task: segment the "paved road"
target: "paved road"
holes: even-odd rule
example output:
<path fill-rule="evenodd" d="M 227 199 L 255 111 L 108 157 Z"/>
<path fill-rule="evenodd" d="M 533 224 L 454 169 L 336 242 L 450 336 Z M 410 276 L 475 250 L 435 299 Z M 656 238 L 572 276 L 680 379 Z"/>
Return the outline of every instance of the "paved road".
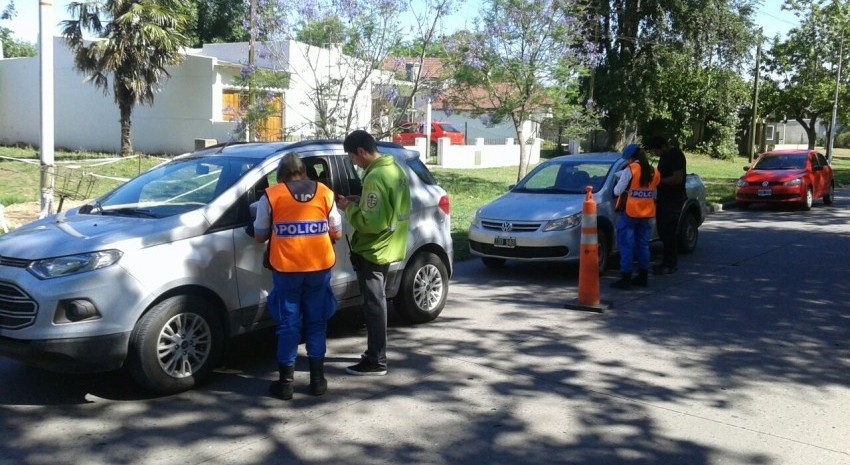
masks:
<path fill-rule="evenodd" d="M 9 361 L 0 361 L 0 464 L 547 464 L 650 464 L 833 465 L 850 464 L 850 267 L 850 191 L 840 191 L 833 207 L 818 205 L 809 213 L 761 209 L 717 213 L 703 226 L 698 251 L 683 258 L 679 274 L 651 279 L 649 289 L 628 293 L 607 288 L 617 273 L 609 270 L 602 283 L 603 298 L 613 301 L 615 307 L 602 314 L 561 309 L 576 293 L 576 267 L 509 264 L 503 271 L 488 271 L 476 260 L 458 264 L 446 310 L 436 322 L 420 326 L 393 325 L 390 336 L 390 375 L 382 379 L 348 377 L 342 372 L 364 347 L 364 335 L 357 325 L 335 323 L 329 345 L 329 393 L 320 399 L 306 395 L 306 366 L 298 365 L 296 398 L 288 403 L 265 396 L 268 382 L 274 378 L 273 339 L 268 334 L 242 341 L 212 382 L 195 391 L 164 398 L 148 398 L 121 375 L 65 376 L 46 373 Z"/>

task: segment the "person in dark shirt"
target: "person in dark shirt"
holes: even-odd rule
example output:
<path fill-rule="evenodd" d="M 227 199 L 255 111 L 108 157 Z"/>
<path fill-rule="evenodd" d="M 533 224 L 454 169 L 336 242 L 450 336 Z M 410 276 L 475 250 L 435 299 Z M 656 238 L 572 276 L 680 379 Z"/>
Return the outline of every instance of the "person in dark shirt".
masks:
<path fill-rule="evenodd" d="M 659 236 L 663 244 L 663 253 L 661 263 L 653 268 L 654 274 L 670 274 L 677 271 L 678 261 L 678 229 L 680 215 L 686 199 L 685 183 L 686 171 L 686 160 L 683 152 L 677 147 L 671 146 L 664 137 L 657 136 L 649 139 L 645 144 L 646 149 L 659 157 L 657 169 L 661 176 L 661 181 L 657 188 L 656 209 L 656 225 Z"/>

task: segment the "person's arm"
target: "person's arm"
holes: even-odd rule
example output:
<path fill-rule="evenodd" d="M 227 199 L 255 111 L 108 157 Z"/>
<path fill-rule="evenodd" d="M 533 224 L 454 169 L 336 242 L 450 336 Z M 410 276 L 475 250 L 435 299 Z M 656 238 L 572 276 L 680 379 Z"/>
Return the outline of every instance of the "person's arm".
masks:
<path fill-rule="evenodd" d="M 330 238 L 334 241 L 341 239 L 343 234 L 342 231 L 342 218 L 334 203 L 332 203 L 332 207 L 329 214 L 328 219 L 329 231 L 328 231 Z"/>
<path fill-rule="evenodd" d="M 369 234 L 377 234 L 387 229 L 390 225 L 390 221 L 392 217 L 391 204 L 388 198 L 386 190 L 382 184 L 372 181 L 368 181 L 364 184 L 362 194 L 359 203 L 349 203 L 345 209 L 345 217 L 354 229 L 359 232 Z"/>
<path fill-rule="evenodd" d="M 614 188 L 613 193 L 616 197 L 624 193 L 628 188 L 630 184 L 632 176 L 630 168 L 627 166 L 617 174 L 618 180 Z"/>
<path fill-rule="evenodd" d="M 660 184 L 668 185 L 672 185 L 679 184 L 683 183 L 685 178 L 685 169 L 679 169 L 674 171 L 671 175 L 666 177 L 662 177 Z"/>
<path fill-rule="evenodd" d="M 253 224 L 254 226 L 254 237 L 257 243 L 262 243 L 269 239 L 271 231 L 271 207 L 267 196 L 265 195 L 257 202 L 257 213 Z"/>

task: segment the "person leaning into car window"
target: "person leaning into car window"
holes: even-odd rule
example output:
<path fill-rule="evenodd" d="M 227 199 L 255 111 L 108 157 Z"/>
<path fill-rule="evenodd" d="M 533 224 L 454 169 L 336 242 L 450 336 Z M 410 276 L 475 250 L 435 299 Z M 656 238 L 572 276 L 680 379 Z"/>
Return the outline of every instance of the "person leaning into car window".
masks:
<path fill-rule="evenodd" d="M 677 147 L 671 146 L 664 137 L 657 136 L 649 139 L 644 145 L 645 149 L 659 157 L 657 168 L 661 175 L 661 182 L 658 187 L 657 192 L 656 206 L 657 210 L 656 225 L 659 237 L 663 244 L 663 251 L 661 263 L 652 269 L 654 273 L 662 275 L 674 273 L 677 269 L 678 263 L 678 229 L 680 216 L 686 199 L 686 159 L 684 153 Z"/>
<path fill-rule="evenodd" d="M 335 206 L 334 193 L 324 184 L 308 179 L 305 166 L 298 154 L 288 153 L 281 159 L 277 172 L 278 184 L 268 188 L 258 203 L 253 235 L 258 243 L 270 239 L 269 260 L 272 270 L 274 287 L 267 300 L 268 311 L 277 323 L 277 360 L 279 368 L 279 380 L 270 384 L 270 394 L 286 401 L 293 397 L 294 367 L 303 326 L 310 371 L 310 393 L 317 396 L 326 393 L 327 384 L 323 371 L 326 342 L 327 322 L 335 312 L 337 303 L 330 284 L 331 270 L 336 260 L 332 241 L 342 237 L 342 218 Z"/>
<path fill-rule="evenodd" d="M 409 182 L 404 172 L 391 156 L 381 156 L 377 150 L 376 139 L 366 131 L 356 130 L 349 134 L 343 142 L 344 149 L 355 165 L 365 170 L 361 196 L 337 197 L 339 208 L 344 210 L 346 219 L 354 230 L 351 246 L 352 264 L 356 271 L 363 301 L 362 307 L 367 328 L 367 348 L 358 363 L 345 369 L 348 374 L 363 376 L 381 376 L 387 373 L 386 347 L 387 343 L 387 309 L 385 287 L 389 264 L 405 259 L 410 209 L 410 199 Z"/>
<path fill-rule="evenodd" d="M 618 218 L 616 227 L 617 241 L 620 253 L 620 266 L 621 278 L 610 286 L 618 289 L 629 289 L 632 284 L 647 287 L 650 258 L 649 242 L 652 228 L 651 220 L 655 217 L 655 202 L 656 190 L 661 178 L 660 173 L 651 166 L 644 151 L 636 143 L 625 147 L 623 151 L 623 159 L 627 160 L 627 166 L 618 173 L 618 180 L 613 193 L 617 196 L 623 195 L 627 196 L 625 207 Z M 639 270 L 636 278 L 632 279 L 632 269 L 635 258 L 638 262 Z"/>

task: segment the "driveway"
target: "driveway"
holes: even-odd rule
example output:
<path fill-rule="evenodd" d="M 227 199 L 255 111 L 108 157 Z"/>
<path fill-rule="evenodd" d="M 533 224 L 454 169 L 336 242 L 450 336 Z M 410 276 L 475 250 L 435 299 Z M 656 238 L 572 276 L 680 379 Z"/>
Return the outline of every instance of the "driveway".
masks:
<path fill-rule="evenodd" d="M 647 464 L 836 465 L 850 462 L 850 298 L 850 261 L 850 191 L 842 190 L 831 208 L 817 203 L 811 212 L 759 209 L 715 213 L 703 226 L 697 252 L 682 257 L 678 274 L 650 278 L 649 289 L 629 292 L 608 289 L 618 273 L 610 270 L 601 280 L 602 297 L 615 306 L 602 314 L 562 309 L 564 303 L 576 297 L 576 267 L 509 263 L 504 270 L 488 271 L 477 259 L 458 263 L 446 309 L 434 323 L 407 327 L 393 321 L 390 333 L 390 374 L 382 378 L 348 377 L 343 372 L 365 346 L 365 335 L 358 325 L 342 319 L 332 326 L 328 357 L 329 393 L 319 399 L 307 395 L 307 364 L 297 366 L 295 400 L 285 402 L 266 396 L 267 384 L 276 376 L 271 333 L 241 340 L 212 382 L 195 391 L 162 398 L 148 398 L 121 375 L 71 376 L 46 373 L 6 360 L 0 361 L 0 464 L 432 464 Z"/>

